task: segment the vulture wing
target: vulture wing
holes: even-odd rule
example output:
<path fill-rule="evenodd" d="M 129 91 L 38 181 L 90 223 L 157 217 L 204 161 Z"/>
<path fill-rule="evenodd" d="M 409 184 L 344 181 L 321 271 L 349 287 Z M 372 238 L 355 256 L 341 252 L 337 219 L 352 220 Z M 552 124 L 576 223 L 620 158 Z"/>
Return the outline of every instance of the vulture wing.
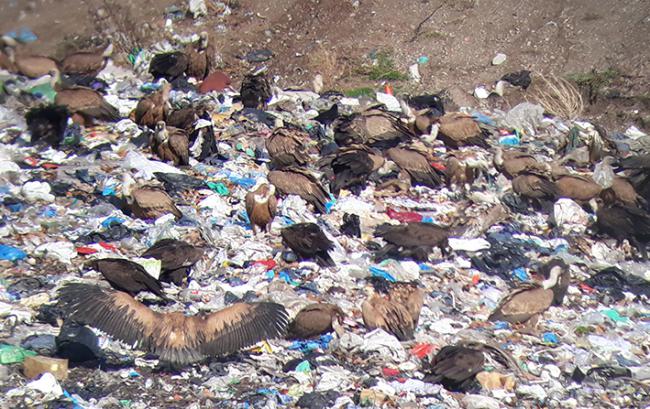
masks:
<path fill-rule="evenodd" d="M 173 132 L 169 138 L 169 144 L 170 148 L 175 155 L 178 159 L 177 165 L 184 166 L 189 165 L 189 143 L 187 135 L 183 131 L 179 129 L 175 129 L 169 132 Z"/>
<path fill-rule="evenodd" d="M 170 53 L 164 53 L 155 55 L 150 62 L 150 67 L 149 71 L 156 79 L 160 78 L 164 78 L 173 80 L 181 76 L 186 70 L 188 66 L 188 57 L 182 52 L 172 52 Z"/>
<path fill-rule="evenodd" d="M 193 266 L 203 255 L 203 250 L 199 248 L 182 241 L 173 239 L 164 239 L 157 242 L 140 256 L 143 257 L 149 257 L 161 260 L 163 270 L 175 270 L 179 268 Z"/>
<path fill-rule="evenodd" d="M 132 209 L 137 218 L 157 218 L 166 213 L 172 213 L 178 219 L 182 218 L 182 214 L 173 201 L 164 191 L 150 188 L 140 188 L 142 189 L 137 189 L 132 192 L 133 201 Z"/>
<path fill-rule="evenodd" d="M 488 319 L 491 321 L 505 321 L 513 323 L 522 323 L 527 321 L 535 315 L 539 314 L 545 311 L 552 305 L 554 296 L 552 289 L 544 289 L 539 287 L 519 289 L 514 291 L 504 299 Z"/>
<path fill-rule="evenodd" d="M 362 315 L 365 325 L 370 329 L 380 328 L 396 336 L 401 341 L 413 339 L 415 328 L 411 317 L 405 307 L 394 302 L 390 302 L 376 295 L 374 295 L 362 304 Z"/>
<path fill-rule="evenodd" d="M 84 74 L 95 75 L 104 67 L 105 59 L 101 53 L 95 53 L 81 52 L 72 54 L 64 58 L 60 65 L 63 74 L 76 75 Z"/>
<path fill-rule="evenodd" d="M 396 163 L 399 167 L 407 172 L 414 183 L 434 188 L 441 184 L 441 178 L 434 170 L 425 156 L 415 151 L 408 149 L 396 148 L 392 148 L 387 151 L 389 159 Z"/>
<path fill-rule="evenodd" d="M 60 290 L 59 299 L 63 306 L 70 314 L 70 318 L 80 323 L 97 328 L 128 344 L 159 355 L 161 360 L 177 365 L 182 365 L 201 360 L 208 356 L 232 353 L 266 339 L 283 335 L 288 321 L 287 314 L 283 306 L 273 303 L 236 304 L 211 314 L 188 317 L 176 312 L 166 314 L 155 312 L 131 297 L 126 293 L 104 290 L 99 287 L 85 284 L 69 284 Z"/>
<path fill-rule="evenodd" d="M 298 169 L 292 168 L 281 171 L 271 171 L 268 175 L 268 180 L 277 188 L 280 193 L 285 195 L 294 194 L 299 196 L 309 203 L 313 205 L 318 212 L 323 213 L 327 212 L 325 206 L 329 199 L 329 195 L 317 180 L 312 175 L 305 171 Z"/>

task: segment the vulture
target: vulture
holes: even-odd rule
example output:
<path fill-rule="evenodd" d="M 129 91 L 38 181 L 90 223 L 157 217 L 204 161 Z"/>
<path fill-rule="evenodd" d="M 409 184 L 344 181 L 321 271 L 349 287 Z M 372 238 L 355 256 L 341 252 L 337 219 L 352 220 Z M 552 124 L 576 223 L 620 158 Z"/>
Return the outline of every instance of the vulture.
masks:
<path fill-rule="evenodd" d="M 185 130 L 189 135 L 194 129 L 194 125 L 199 118 L 206 112 L 204 108 L 194 107 L 193 106 L 173 110 L 167 113 L 165 121 L 166 125 L 168 126 Z"/>
<path fill-rule="evenodd" d="M 439 247 L 444 254 L 447 250 L 449 231 L 448 229 L 429 223 L 415 222 L 410 223 L 395 225 L 385 223 L 377 227 L 375 231 L 375 237 L 381 237 L 387 244 L 377 252 L 375 256 L 378 261 L 387 258 L 397 258 L 399 259 L 410 258 L 420 261 L 427 261 L 430 254 L 434 247 Z"/>
<path fill-rule="evenodd" d="M 432 110 L 438 115 L 436 116 L 441 116 L 445 114 L 445 110 L 443 102 L 439 95 L 431 94 L 425 94 L 406 98 L 406 102 L 411 109 L 418 110 Z"/>
<path fill-rule="evenodd" d="M 145 126 L 153 129 L 161 121 L 166 121 L 168 113 L 170 109 L 169 96 L 171 89 L 171 84 L 165 81 L 163 81 L 160 89 L 151 95 L 145 96 L 139 101 L 136 107 L 134 122 L 141 126 Z"/>
<path fill-rule="evenodd" d="M 32 108 L 26 113 L 25 118 L 28 128 L 31 134 L 31 143 L 34 144 L 44 142 L 53 147 L 58 148 L 64 137 L 70 115 L 69 111 L 65 106 L 55 105 L 48 105 Z"/>
<path fill-rule="evenodd" d="M 554 183 L 558 196 L 571 199 L 580 202 L 587 202 L 601 194 L 602 187 L 591 179 L 592 178 L 576 175 L 563 175 L 556 178 Z"/>
<path fill-rule="evenodd" d="M 179 367 L 215 356 L 231 354 L 265 339 L 281 337 L 285 334 L 288 318 L 287 313 L 282 305 L 270 302 L 244 303 L 237 303 L 213 313 L 187 316 L 180 312 L 162 313 L 152 310 L 124 292 L 105 290 L 97 286 L 77 283 L 64 285 L 59 291 L 59 303 L 73 321 L 96 328 L 117 339 L 136 348 L 158 355 L 161 361 Z"/>
<path fill-rule="evenodd" d="M 51 58 L 42 56 L 30 56 L 16 55 L 15 50 L 17 44 L 15 40 L 7 36 L 3 36 L 4 48 L 8 62 L 6 62 L 9 67 L 14 69 L 17 73 L 33 79 L 42 77 L 49 74 L 53 71 L 59 71 L 57 61 Z"/>
<path fill-rule="evenodd" d="M 353 214 L 344 213 L 342 220 L 342 223 L 339 231 L 349 237 L 354 237 L 361 238 L 361 223 L 359 215 Z"/>
<path fill-rule="evenodd" d="M 87 267 L 100 272 L 113 288 L 119 291 L 125 292 L 132 296 L 134 296 L 143 291 L 148 291 L 168 302 L 171 301 L 164 293 L 160 282 L 149 274 L 140 264 L 125 259 L 117 258 L 107 258 L 103 259 L 97 259 L 88 263 Z"/>
<path fill-rule="evenodd" d="M 568 286 L 569 274 L 567 266 L 562 263 L 555 263 L 548 267 L 548 277 L 543 281 L 541 285 L 527 285 L 514 290 L 504 298 L 488 318 L 491 321 L 505 321 L 514 324 L 534 323 L 540 315 L 555 303 L 563 299 Z M 567 284 L 566 288 L 563 284 Z"/>
<path fill-rule="evenodd" d="M 338 305 L 327 303 L 315 303 L 306 306 L 300 310 L 296 316 L 291 322 L 288 327 L 288 338 L 293 339 L 306 339 L 318 336 L 325 333 L 332 331 L 334 322 L 343 319 L 345 315 L 342 309 Z"/>
<path fill-rule="evenodd" d="M 276 213 L 277 205 L 277 200 L 275 196 L 275 186 L 263 183 L 258 185 L 255 189 L 246 194 L 245 201 L 246 211 L 254 233 L 257 233 L 257 228 L 265 232 L 270 230 L 271 224 Z"/>
<path fill-rule="evenodd" d="M 202 32 L 196 49 L 189 47 L 184 51 L 177 51 L 158 54 L 153 57 L 150 63 L 149 72 L 153 75 L 155 79 L 164 78 L 168 81 L 172 82 L 185 74 L 198 80 L 204 80 L 212 69 L 214 52 L 211 46 L 208 44 L 209 40 L 207 32 Z"/>
<path fill-rule="evenodd" d="M 423 381 L 431 383 L 440 384 L 446 389 L 453 392 L 469 392 L 478 386 L 475 380 L 476 375 L 484 370 L 485 354 L 491 355 L 495 360 L 509 369 L 520 372 L 514 359 L 499 348 L 491 345 L 478 342 L 463 341 L 455 345 L 448 345 L 441 348 L 431 361 L 423 364 L 422 371 L 425 375 Z"/>
<path fill-rule="evenodd" d="M 338 104 L 334 103 L 329 109 L 324 111 L 320 111 L 318 115 L 313 119 L 326 127 L 333 123 L 339 116 L 339 109 Z"/>
<path fill-rule="evenodd" d="M 398 282 L 392 283 L 381 278 L 369 278 L 371 286 L 368 290 L 368 297 L 362 304 L 362 315 L 365 326 L 371 330 L 379 328 L 394 335 L 401 341 L 413 339 L 415 330 L 418 324 L 420 312 L 423 304 L 424 296 L 424 291 L 414 283 L 406 282 Z"/>
<path fill-rule="evenodd" d="M 14 63 L 15 57 L 14 59 L 14 54 L 13 49 L 9 45 L 5 43 L 4 38 L 9 38 L 3 36 L 3 38 L 0 38 L 0 69 L 6 70 L 10 72 L 17 72 L 17 69 Z M 12 41 L 12 39 L 9 40 Z"/>
<path fill-rule="evenodd" d="M 440 185 L 442 181 L 441 177 L 431 165 L 431 161 L 427 152 L 413 146 L 403 148 L 397 147 L 388 149 L 386 152 L 387 157 L 397 165 L 400 169 L 408 174 L 413 185 L 421 185 L 434 188 Z"/>
<path fill-rule="evenodd" d="M 123 195 L 131 207 L 134 216 L 141 219 L 156 219 L 165 214 L 170 213 L 174 215 L 179 220 L 182 216 L 181 211 L 177 208 L 170 196 L 163 190 L 154 186 L 135 187 L 135 181 L 128 175 L 126 175 L 122 188 Z"/>
<path fill-rule="evenodd" d="M 285 167 L 294 166 L 303 166 L 309 163 L 310 159 L 306 148 L 309 138 L 307 133 L 295 127 L 280 127 L 273 131 L 272 135 L 266 140 L 265 145 L 271 159 L 272 165 L 280 169 Z"/>
<path fill-rule="evenodd" d="M 567 271 L 567 274 L 561 274 L 558 281 L 556 285 L 557 290 L 554 294 L 553 303 L 554 306 L 561 306 L 568 289 L 570 282 L 570 274 L 567 265 L 560 259 L 552 259 L 552 260 L 540 267 L 539 271 L 545 279 L 549 279 L 554 268 L 559 267 L 563 271 Z"/>
<path fill-rule="evenodd" d="M 355 144 L 362 144 L 380 149 L 384 149 L 397 146 L 399 143 L 410 141 L 415 135 L 401 121 L 397 116 L 386 111 L 378 107 L 372 107 L 362 112 L 354 114 L 348 117 L 338 119 L 334 125 L 335 141 L 340 146 L 345 146 Z"/>
<path fill-rule="evenodd" d="M 650 215 L 646 210 L 634 207 L 618 205 L 612 205 L 604 206 L 602 199 L 598 198 L 589 202 L 596 212 L 595 232 L 607 235 L 617 240 L 619 243 L 626 239 L 640 252 L 643 259 L 647 259 L 646 245 L 650 240 Z"/>
<path fill-rule="evenodd" d="M 202 258 L 204 250 L 183 241 L 174 239 L 162 239 L 156 243 L 142 254 L 141 257 L 146 258 L 153 258 L 161 261 L 161 270 L 160 281 L 173 283 L 178 286 L 182 285 L 183 281 L 188 276 L 188 270 Z"/>
<path fill-rule="evenodd" d="M 59 64 L 61 72 L 64 74 L 76 76 L 79 75 L 83 76 L 96 77 L 100 71 L 105 68 L 112 53 L 113 49 L 113 45 L 109 44 L 105 49 L 98 52 L 78 52 L 67 55 Z"/>
<path fill-rule="evenodd" d="M 310 259 L 314 259 L 320 266 L 327 267 L 334 267 L 335 263 L 330 256 L 328 252 L 334 248 L 334 244 L 323 232 L 317 224 L 313 223 L 297 223 L 285 228 L 281 230 L 282 242 L 291 249 L 301 260 Z"/>
<path fill-rule="evenodd" d="M 451 188 L 455 186 L 467 189 L 473 184 L 475 180 L 479 178 L 482 173 L 487 173 L 488 165 L 484 159 L 474 152 L 468 151 L 457 151 L 448 155 L 444 163 L 445 167 L 444 173 L 447 181 L 447 186 Z"/>
<path fill-rule="evenodd" d="M 529 173 L 542 174 L 550 172 L 550 167 L 546 164 L 541 162 L 533 156 L 529 154 L 515 150 L 504 150 L 500 148 L 497 148 L 493 160 L 495 167 L 508 178 L 512 179 L 522 173 Z"/>
<path fill-rule="evenodd" d="M 362 145 L 352 145 L 345 147 L 339 148 L 335 153 L 324 157 L 319 162 L 320 170 L 325 173 L 330 182 L 330 188 L 333 194 L 337 196 L 341 189 L 348 189 L 357 194 L 364 189 L 371 174 L 381 168 L 385 162 L 384 158 L 378 150 Z"/>
<path fill-rule="evenodd" d="M 326 213 L 326 203 L 330 200 L 329 195 L 320 183 L 309 171 L 294 167 L 281 170 L 274 170 L 269 172 L 268 177 L 269 182 L 274 185 L 280 194 L 285 195 L 297 195 L 307 202 L 313 205 L 316 210 L 321 213 Z"/>
<path fill-rule="evenodd" d="M 647 207 L 647 201 L 639 195 L 633 185 L 626 177 L 620 176 L 614 176 L 611 186 L 601 192 L 600 196 L 607 205 L 619 204 L 624 206 L 637 207 Z"/>
<path fill-rule="evenodd" d="M 101 93 L 89 88 L 77 86 L 70 88 L 63 88 L 58 85 L 60 81 L 60 75 L 58 71 L 49 72 L 52 77 L 52 88 L 56 90 L 55 104 L 66 106 L 71 113 L 74 121 L 83 125 L 91 125 L 95 119 L 106 121 L 116 121 L 120 119 L 120 114 L 117 108 L 108 103 L 104 98 Z"/>
<path fill-rule="evenodd" d="M 159 121 L 156 126 L 156 129 L 152 139 L 151 148 L 154 153 L 164 162 L 171 162 L 176 166 L 185 166 L 189 165 L 189 142 L 188 137 L 183 129 L 167 127 L 164 121 Z"/>
<path fill-rule="evenodd" d="M 644 155 L 632 156 L 619 160 L 617 164 L 616 172 L 624 171 L 626 175 L 638 193 L 646 202 L 650 202 L 650 154 L 646 154 Z"/>
<path fill-rule="evenodd" d="M 273 96 L 271 86 L 263 70 L 245 76 L 242 82 L 240 90 L 240 96 L 243 106 L 246 108 L 258 109 L 265 110 L 269 101 L 270 101 Z"/>
<path fill-rule="evenodd" d="M 546 199 L 551 200 L 556 198 L 559 194 L 558 189 L 554 183 L 546 177 L 530 173 L 523 173 L 512 179 L 512 187 L 514 192 L 529 199 L 537 199 L 535 200 Z"/>
<path fill-rule="evenodd" d="M 437 119 L 439 124 L 438 137 L 448 147 L 456 149 L 460 147 L 474 145 L 488 150 L 489 146 L 483 131 L 474 119 L 468 115 L 460 113 L 449 113 Z"/>

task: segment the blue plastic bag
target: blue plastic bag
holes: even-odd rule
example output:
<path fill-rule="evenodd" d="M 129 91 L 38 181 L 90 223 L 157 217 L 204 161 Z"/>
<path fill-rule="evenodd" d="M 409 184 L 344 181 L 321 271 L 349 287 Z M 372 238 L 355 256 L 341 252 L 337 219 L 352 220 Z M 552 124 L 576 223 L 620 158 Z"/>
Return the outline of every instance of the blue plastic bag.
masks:
<path fill-rule="evenodd" d="M 0 259 L 4 260 L 15 261 L 24 259 L 28 255 L 23 251 L 15 247 L 0 244 Z"/>

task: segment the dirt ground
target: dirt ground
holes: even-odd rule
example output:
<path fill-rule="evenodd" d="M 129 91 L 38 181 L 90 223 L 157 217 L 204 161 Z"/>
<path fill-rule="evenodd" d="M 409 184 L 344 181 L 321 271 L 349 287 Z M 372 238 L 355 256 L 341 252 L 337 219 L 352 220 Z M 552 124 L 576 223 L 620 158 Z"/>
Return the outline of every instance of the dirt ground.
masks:
<path fill-rule="evenodd" d="M 596 82 L 596 96 L 586 108 L 584 116 L 616 130 L 633 124 L 648 129 L 650 125 L 650 52 L 646 44 L 650 36 L 650 3 L 646 0 L 549 0 L 545 2 L 512 0 L 489 1 L 469 0 L 370 1 L 332 0 L 230 0 L 232 15 L 218 16 L 219 6 L 211 7 L 211 16 L 194 21 L 189 17 L 175 24 L 176 30 L 182 33 L 209 31 L 223 58 L 224 68 L 237 81 L 251 66 L 240 58 L 252 50 L 267 49 L 273 51 L 273 58 L 267 62 L 273 74 L 278 75 L 280 85 L 309 87 L 316 72 L 323 75 L 326 88 L 348 91 L 366 87 L 381 89 L 383 80 L 372 77 L 369 55 L 383 54 L 397 73 L 404 76 L 420 56 L 429 57 L 429 62 L 421 66 L 422 82 L 416 85 L 406 79 L 390 81 L 397 91 L 410 93 L 446 91 L 457 104 L 480 105 L 469 93 L 479 84 L 491 85 L 505 73 L 523 69 Z M 125 32 L 144 46 L 163 37 L 165 9 L 170 6 L 187 7 L 187 1 L 161 0 L 143 0 L 136 2 L 124 0 L 7 0 L 0 3 L 0 33 L 28 25 L 40 38 L 22 51 L 61 56 L 75 43 L 94 35 L 101 39 Z M 515 92 L 500 101 L 484 101 L 485 104 L 513 105 L 527 96 Z M 491 61 L 497 52 L 507 54 L 507 62 L 493 67 Z"/>

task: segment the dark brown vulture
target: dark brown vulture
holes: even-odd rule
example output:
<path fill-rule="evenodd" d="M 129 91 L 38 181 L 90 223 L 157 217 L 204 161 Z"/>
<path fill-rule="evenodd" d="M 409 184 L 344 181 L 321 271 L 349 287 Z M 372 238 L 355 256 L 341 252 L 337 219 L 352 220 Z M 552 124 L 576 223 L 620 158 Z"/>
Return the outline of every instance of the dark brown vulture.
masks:
<path fill-rule="evenodd" d="M 268 173 L 268 178 L 269 182 L 274 185 L 279 193 L 283 195 L 297 195 L 307 202 L 313 205 L 316 211 L 322 213 L 326 213 L 326 204 L 330 199 L 328 193 L 314 176 L 309 171 L 293 167 L 281 170 L 274 170 Z"/>
<path fill-rule="evenodd" d="M 245 108 L 249 108 L 265 110 L 269 101 L 270 101 L 273 96 L 271 86 L 266 76 L 265 72 L 258 72 L 246 75 L 241 84 L 240 95 L 242 103 Z"/>
<path fill-rule="evenodd" d="M 399 168 L 408 174 L 413 185 L 421 185 L 434 188 L 441 184 L 442 178 L 431 165 L 432 159 L 426 150 L 413 147 L 400 148 L 396 147 L 387 150 L 386 154 L 389 159 L 397 164 Z"/>
<path fill-rule="evenodd" d="M 568 285 L 564 288 L 564 284 L 568 282 L 569 278 L 569 272 L 567 266 L 562 263 L 557 263 L 549 267 L 548 278 L 544 280 L 541 285 L 529 285 L 516 289 L 506 296 L 488 318 L 491 321 L 506 321 L 515 324 L 522 324 L 530 322 L 535 322 L 537 318 L 557 301 L 561 301 L 564 297 Z"/>
<path fill-rule="evenodd" d="M 148 291 L 153 293 L 166 301 L 172 301 L 164 294 L 161 283 L 150 275 L 147 272 L 140 264 L 124 259 L 116 258 L 95 259 L 86 264 L 86 266 L 101 273 L 111 286 L 117 290 L 122 291 L 134 296 L 143 291 Z"/>
<path fill-rule="evenodd" d="M 185 74 L 198 80 L 204 80 L 212 69 L 213 62 L 214 50 L 209 44 L 209 40 L 207 32 L 201 32 L 198 45 L 190 45 L 183 51 L 176 51 L 157 54 L 151 59 L 149 71 L 155 79 L 164 78 L 168 81 L 172 82 Z"/>
<path fill-rule="evenodd" d="M 41 56 L 16 55 L 15 49 L 17 44 L 14 40 L 6 36 L 3 36 L 4 52 L 7 57 L 5 63 L 6 64 L 17 73 L 30 78 L 39 78 L 49 74 L 53 71 L 59 71 L 57 61 L 52 58 Z"/>
<path fill-rule="evenodd" d="M 57 149 L 63 140 L 68 121 L 70 114 L 65 106 L 48 105 L 33 108 L 28 111 L 25 116 L 26 122 L 31 135 L 31 144 L 45 143 Z"/>
<path fill-rule="evenodd" d="M 162 262 L 160 281 L 167 282 L 171 282 L 180 287 L 187 275 L 189 269 L 201 259 L 204 254 L 204 250 L 183 241 L 174 239 L 164 239 L 157 242 L 141 255 L 141 257 L 158 259 Z"/>
<path fill-rule="evenodd" d="M 163 190 L 157 187 L 151 186 L 136 187 L 128 184 L 122 188 L 123 194 L 129 204 L 131 205 L 131 209 L 135 217 L 143 219 L 156 219 L 165 214 L 170 213 L 174 215 L 179 220 L 182 216 L 181 211 L 177 208 L 170 196 Z"/>
<path fill-rule="evenodd" d="M 337 119 L 334 126 L 335 138 L 336 143 L 340 146 L 346 146 L 354 144 L 361 144 L 381 149 L 384 149 L 396 146 L 400 143 L 410 141 L 415 135 L 397 116 L 378 107 L 372 107 L 363 112 L 355 114 L 351 116 Z"/>
<path fill-rule="evenodd" d="M 424 291 L 414 283 L 404 282 L 396 282 L 392 283 L 384 279 L 372 277 L 368 279 L 372 286 L 366 299 L 362 305 L 362 316 L 366 327 L 370 329 L 381 328 L 385 331 L 393 334 L 402 342 L 413 338 L 414 332 L 417 327 L 424 298 Z"/>
<path fill-rule="evenodd" d="M 473 145 L 488 149 L 489 147 L 486 137 L 483 131 L 474 119 L 468 115 L 456 112 L 457 113 L 449 113 L 437 119 L 440 125 L 438 133 L 438 137 L 448 147 L 456 149 L 460 147 Z"/>
<path fill-rule="evenodd" d="M 522 173 L 514 178 L 512 181 L 513 192 L 530 199 L 545 199 L 554 200 L 558 195 L 558 190 L 554 183 L 544 176 L 528 173 Z"/>
<path fill-rule="evenodd" d="M 424 382 L 436 384 L 441 384 L 445 389 L 455 392 L 467 392 L 474 388 L 477 382 L 475 378 L 478 373 L 484 370 L 485 358 L 483 349 L 462 345 L 448 345 L 441 348 L 433 358 L 430 363 L 423 365 L 422 371 L 425 373 Z"/>
<path fill-rule="evenodd" d="M 152 151 L 158 156 L 160 160 L 167 162 L 171 162 L 176 166 L 185 166 L 189 165 L 189 142 L 188 137 L 183 129 L 174 128 L 166 126 L 165 122 L 161 121 L 156 125 L 156 130 L 153 136 L 151 146 Z"/>
<path fill-rule="evenodd" d="M 587 202 L 599 196 L 602 190 L 601 186 L 595 182 L 590 177 L 575 175 L 561 175 L 554 182 L 558 197 L 568 198 L 580 202 Z"/>
<path fill-rule="evenodd" d="M 387 244 L 375 254 L 375 259 L 380 260 L 390 257 L 400 259 L 409 258 L 419 261 L 427 261 L 429 255 L 432 251 L 434 247 L 439 247 L 443 253 L 447 251 L 448 239 L 450 233 L 448 229 L 428 223 L 416 222 L 397 225 L 385 224 L 378 226 L 375 231 L 375 236 L 383 239 Z"/>
<path fill-rule="evenodd" d="M 493 161 L 496 168 L 508 178 L 511 179 L 523 173 L 534 173 L 541 174 L 550 172 L 550 168 L 548 164 L 541 162 L 533 156 L 529 154 L 515 150 L 504 150 L 500 148 L 497 148 Z"/>
<path fill-rule="evenodd" d="M 647 259 L 646 245 L 650 240 L 650 215 L 646 210 L 634 207 L 615 205 L 603 205 L 602 199 L 596 199 L 590 202 L 596 209 L 596 216 L 595 229 L 597 233 L 604 234 L 616 239 L 619 243 L 626 239 L 639 251 L 643 259 Z"/>
<path fill-rule="evenodd" d="M 610 187 L 602 191 L 600 196 L 606 204 L 611 205 L 617 204 L 619 205 L 635 207 L 646 207 L 647 203 L 645 199 L 638 194 L 635 188 L 629 180 L 625 177 L 619 176 L 615 176 Z"/>
<path fill-rule="evenodd" d="M 275 196 L 275 186 L 264 183 L 258 186 L 255 190 L 248 192 L 245 198 L 246 211 L 254 233 L 257 233 L 257 228 L 265 232 L 270 231 L 270 226 L 276 213 L 277 205 L 277 200 Z"/>
<path fill-rule="evenodd" d="M 333 330 L 333 321 L 342 319 L 345 315 L 342 309 L 336 305 L 327 303 L 316 303 L 308 305 L 299 311 L 295 318 L 290 323 L 288 329 L 288 337 L 292 339 L 305 339 L 315 337 Z"/>
<path fill-rule="evenodd" d="M 306 146 L 309 140 L 309 136 L 306 132 L 294 127 L 283 127 L 275 129 L 271 136 L 266 140 L 265 145 L 271 159 L 271 164 L 277 168 L 282 168 L 295 165 L 299 166 L 303 166 L 309 163 L 310 159 Z"/>
<path fill-rule="evenodd" d="M 325 174 L 330 182 L 330 188 L 334 195 L 338 195 L 341 189 L 348 189 L 357 194 L 366 187 L 367 182 L 372 173 L 382 167 L 385 161 L 382 155 L 378 150 L 362 145 L 351 145 L 351 146 L 340 148 L 333 154 L 323 157 L 318 164 L 321 172 Z"/>
<path fill-rule="evenodd" d="M 297 223 L 285 228 L 281 230 L 281 234 L 284 244 L 290 248 L 301 260 L 310 259 L 314 259 L 320 265 L 326 267 L 334 267 L 335 263 L 330 256 L 328 252 L 334 248 L 334 244 L 329 239 L 323 232 L 317 224 L 311 223 Z"/>
<path fill-rule="evenodd" d="M 231 354 L 265 339 L 281 337 L 285 334 L 288 318 L 287 313 L 282 305 L 269 302 L 247 303 L 238 303 L 216 312 L 191 316 L 186 316 L 181 312 L 162 313 L 153 311 L 124 292 L 106 290 L 96 286 L 76 283 L 67 285 L 59 290 L 59 303 L 73 321 L 96 328 L 121 341 L 136 348 L 158 355 L 161 361 L 178 367 L 203 360 L 208 357 Z"/>
<path fill-rule="evenodd" d="M 120 119 L 120 115 L 119 110 L 107 102 L 104 98 L 101 93 L 89 88 L 79 86 L 75 86 L 71 88 L 63 88 L 59 85 L 60 81 L 60 76 L 57 70 L 49 72 L 52 77 L 51 83 L 52 87 L 57 91 L 55 98 L 55 104 L 66 106 L 71 113 L 72 117 L 75 122 L 85 126 L 92 125 L 95 119 L 106 121 L 116 121 Z"/>
<path fill-rule="evenodd" d="M 145 126 L 154 129 L 160 121 L 165 121 L 170 109 L 169 98 L 169 94 L 171 90 L 171 85 L 167 82 L 163 82 L 161 88 L 153 94 L 141 98 L 136 107 L 135 112 L 134 122 L 141 126 Z"/>
<path fill-rule="evenodd" d="M 105 68 L 114 49 L 111 43 L 105 49 L 94 52 L 76 52 L 68 55 L 61 61 L 59 65 L 63 74 L 74 75 L 81 75 L 85 76 L 96 77 L 101 70 Z"/>

